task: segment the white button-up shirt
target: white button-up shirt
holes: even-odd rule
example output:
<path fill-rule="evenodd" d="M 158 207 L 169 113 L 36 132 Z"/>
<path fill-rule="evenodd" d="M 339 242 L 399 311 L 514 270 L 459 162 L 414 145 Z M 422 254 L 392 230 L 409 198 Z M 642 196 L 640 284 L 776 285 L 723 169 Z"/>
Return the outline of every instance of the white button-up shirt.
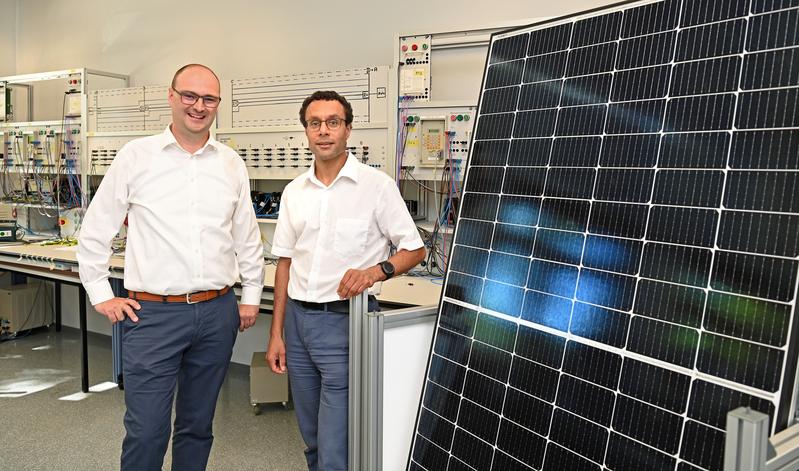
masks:
<path fill-rule="evenodd" d="M 80 231 L 77 255 L 81 280 L 92 303 L 97 304 L 114 297 L 108 279 L 111 242 L 127 215 L 128 223 L 124 278 L 125 289 L 163 295 L 182 294 L 231 286 L 240 277 L 242 288 L 241 303 L 258 305 L 263 287 L 263 248 L 251 201 L 249 181 L 244 163 L 233 150 L 210 137 L 206 144 L 192 155 L 180 147 L 168 127 L 164 133 L 131 141 L 121 148 L 100 185 L 84 218 Z"/>
<path fill-rule="evenodd" d="M 337 288 L 345 272 L 350 268 L 361 269 L 371 267 L 388 258 L 390 241 L 399 249 L 414 250 L 423 247 L 423 243 L 394 181 L 384 173 L 359 162 L 350 154 L 335 180 L 327 187 L 316 178 L 313 166 L 305 173 L 288 184 L 282 193 L 280 210 L 272 250 L 274 256 L 291 258 L 288 293 L 292 299 L 315 302 L 326 302 L 338 300 Z M 381 289 L 379 282 L 369 291 L 377 295 Z"/>

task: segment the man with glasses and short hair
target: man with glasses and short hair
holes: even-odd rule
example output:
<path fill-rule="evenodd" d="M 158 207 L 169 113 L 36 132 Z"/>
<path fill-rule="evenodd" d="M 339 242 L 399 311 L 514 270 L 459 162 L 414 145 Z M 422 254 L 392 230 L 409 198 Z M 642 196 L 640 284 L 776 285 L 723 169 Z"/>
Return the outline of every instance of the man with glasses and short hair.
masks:
<path fill-rule="evenodd" d="M 348 434 L 349 298 L 371 288 L 374 294 L 379 294 L 380 282 L 408 270 L 423 260 L 425 253 L 422 241 L 394 181 L 386 174 L 360 162 L 347 151 L 347 140 L 352 129 L 353 111 L 346 99 L 334 91 L 317 91 L 307 98 L 300 109 L 300 118 L 315 161 L 308 172 L 289 183 L 282 193 L 280 210 L 272 251 L 279 259 L 275 277 L 274 308 L 267 359 L 272 370 L 277 373 L 288 372 L 300 430 L 307 447 L 305 453 L 309 470 L 342 471 L 347 470 Z M 369 311 L 378 310 L 376 299 L 369 295 Z M 391 245 L 398 250 L 389 258 Z"/>
<path fill-rule="evenodd" d="M 83 220 L 77 254 L 81 279 L 95 309 L 113 323 L 122 322 L 122 352 L 126 410 L 124 421 L 126 432 L 122 447 L 121 469 L 135 471 L 161 470 L 170 435 L 170 419 L 176 386 L 174 433 L 172 439 L 172 470 L 205 470 L 213 439 L 212 424 L 218 394 L 229 365 L 237 333 L 255 324 L 263 285 L 263 248 L 250 198 L 249 178 L 244 163 L 233 150 L 215 140 L 209 133 L 220 102 L 220 82 L 212 70 L 200 64 L 189 64 L 176 71 L 168 95 L 173 122 L 161 134 L 131 141 L 120 149 L 97 191 Z M 127 215 L 129 222 L 125 258 L 124 284 L 129 297 L 115 297 L 108 281 L 111 242 Z M 237 304 L 232 288 L 238 277 L 242 283 L 241 304 Z"/>

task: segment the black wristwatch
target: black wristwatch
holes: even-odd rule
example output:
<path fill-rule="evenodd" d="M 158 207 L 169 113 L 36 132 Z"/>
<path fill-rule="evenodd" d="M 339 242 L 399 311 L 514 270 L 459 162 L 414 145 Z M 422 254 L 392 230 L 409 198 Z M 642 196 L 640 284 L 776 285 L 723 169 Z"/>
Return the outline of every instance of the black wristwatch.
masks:
<path fill-rule="evenodd" d="M 386 280 L 390 279 L 395 273 L 395 268 L 393 264 L 387 260 L 382 262 L 378 264 L 381 269 L 385 275 L 386 276 Z"/>

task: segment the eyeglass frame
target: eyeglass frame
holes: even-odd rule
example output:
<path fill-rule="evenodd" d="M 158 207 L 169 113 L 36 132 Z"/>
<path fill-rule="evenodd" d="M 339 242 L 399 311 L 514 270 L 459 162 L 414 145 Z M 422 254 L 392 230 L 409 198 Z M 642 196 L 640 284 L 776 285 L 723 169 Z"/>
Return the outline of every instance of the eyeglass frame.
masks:
<path fill-rule="evenodd" d="M 322 120 L 314 119 L 306 122 L 306 128 L 307 128 L 313 131 L 317 131 L 321 130 L 322 123 L 324 123 L 328 130 L 336 130 L 341 128 L 342 124 L 346 127 L 348 123 L 346 123 L 346 118 L 335 116 L 326 120 Z M 338 125 L 333 127 L 330 126 L 329 121 L 333 121 L 331 120 L 336 120 L 342 122 Z M 318 128 L 311 124 L 318 121 Z"/>
<path fill-rule="evenodd" d="M 189 91 L 180 91 L 173 87 L 170 87 L 173 91 L 179 95 L 181 103 L 185 105 L 193 105 L 197 103 L 201 98 L 204 106 L 210 109 L 217 108 L 221 102 L 221 97 L 211 95 L 207 95 L 201 96 L 193 92 Z M 209 107 L 208 99 L 216 100 L 216 104 Z M 187 98 L 191 98 L 193 95 L 194 100 L 189 103 L 184 100 Z M 190 96 L 186 98 L 186 94 L 190 94 Z"/>

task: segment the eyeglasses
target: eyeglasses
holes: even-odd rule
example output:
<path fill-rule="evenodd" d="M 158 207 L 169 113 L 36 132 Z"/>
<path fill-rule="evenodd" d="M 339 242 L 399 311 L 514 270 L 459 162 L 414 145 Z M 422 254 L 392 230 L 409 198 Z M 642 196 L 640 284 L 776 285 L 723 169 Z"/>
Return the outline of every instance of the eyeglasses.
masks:
<path fill-rule="evenodd" d="M 323 122 L 326 126 L 329 130 L 335 130 L 342 126 L 345 122 L 345 120 L 338 117 L 334 117 L 326 120 L 319 120 L 315 119 L 307 122 L 307 128 L 316 131 L 320 130 Z"/>
<path fill-rule="evenodd" d="M 222 98 L 218 97 L 209 95 L 200 96 L 192 92 L 186 91 L 180 91 L 174 88 L 172 88 L 181 98 L 181 102 L 186 105 L 192 105 L 196 103 L 199 99 L 202 99 L 204 104 L 208 108 L 217 108 Z"/>

